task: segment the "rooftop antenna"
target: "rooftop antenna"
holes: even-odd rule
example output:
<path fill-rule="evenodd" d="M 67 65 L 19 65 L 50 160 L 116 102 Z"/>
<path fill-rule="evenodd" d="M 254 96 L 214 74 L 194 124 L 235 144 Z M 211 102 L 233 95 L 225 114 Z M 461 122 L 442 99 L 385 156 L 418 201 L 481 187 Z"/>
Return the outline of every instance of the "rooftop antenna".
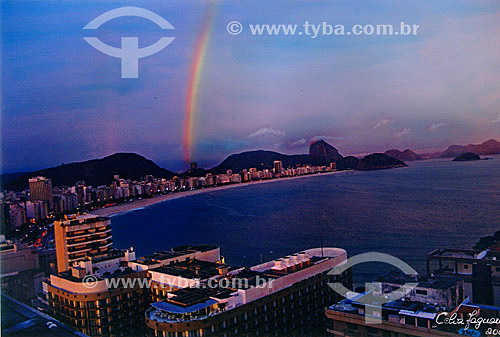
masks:
<path fill-rule="evenodd" d="M 320 239 L 321 251 L 321 255 L 322 259 L 324 257 L 323 246 L 323 235 L 321 232 Z"/>

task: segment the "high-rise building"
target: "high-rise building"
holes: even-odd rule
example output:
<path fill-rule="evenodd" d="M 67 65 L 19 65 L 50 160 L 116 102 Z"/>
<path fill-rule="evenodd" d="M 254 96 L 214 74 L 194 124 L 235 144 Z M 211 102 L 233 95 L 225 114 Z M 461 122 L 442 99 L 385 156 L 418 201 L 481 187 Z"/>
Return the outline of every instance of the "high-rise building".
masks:
<path fill-rule="evenodd" d="M 154 336 L 303 336 L 318 333 L 323 335 L 325 330 L 325 319 L 324 310 L 328 303 L 334 303 L 341 298 L 328 286 L 326 282 L 339 282 L 350 288 L 352 282 L 349 270 L 339 276 L 326 275 L 329 270 L 347 260 L 347 251 L 336 248 L 315 248 L 248 268 L 230 266 L 226 264 L 196 261 L 186 261 L 150 271 L 155 279 L 170 286 L 167 298 L 152 304 L 145 314 L 148 335 Z M 172 289 L 172 284 L 178 290 Z"/>
<path fill-rule="evenodd" d="M 186 264 L 190 261 L 201 261 L 214 264 L 220 262 L 220 250 L 217 246 L 205 245 L 194 246 L 186 245 L 174 248 L 170 251 L 157 252 L 152 255 L 136 259 L 133 248 L 126 250 L 112 250 L 103 254 L 86 258 L 77 262 L 66 271 L 51 275 L 49 280 L 44 283 L 44 288 L 49 304 L 50 313 L 55 317 L 90 336 L 143 336 L 145 327 L 144 316 L 151 302 L 150 298 L 157 296 L 161 299 L 168 296 L 170 283 L 161 276 L 160 269 L 169 265 Z M 177 272 L 182 273 L 188 271 L 181 267 L 177 267 Z M 167 282 L 168 286 L 158 282 Z"/>
<path fill-rule="evenodd" d="M 282 165 L 282 161 L 274 161 L 273 165 L 274 167 L 274 171 L 275 175 L 280 176 L 281 176 L 283 168 Z"/>
<path fill-rule="evenodd" d="M 56 249 L 58 272 L 62 272 L 66 271 L 71 267 L 73 263 L 84 260 L 88 257 L 100 255 L 111 250 L 112 240 L 110 219 L 106 217 L 101 217 L 90 215 L 73 216 L 68 219 L 54 222 L 54 229 Z"/>
<path fill-rule="evenodd" d="M 86 200 L 86 186 L 85 181 L 79 181 L 77 182 L 76 183 L 76 192 L 78 200 L 78 204 L 81 206 L 83 206 L 85 204 Z"/>
<path fill-rule="evenodd" d="M 378 336 L 439 337 L 464 335 L 473 336 L 486 336 L 488 329 L 495 330 L 498 326 L 497 322 L 500 315 L 500 308 L 492 306 L 472 303 L 469 298 L 463 298 L 463 280 L 455 277 L 436 276 L 411 280 L 406 276 L 402 278 L 389 275 L 389 277 L 382 277 L 373 283 L 373 288 L 367 292 L 351 296 L 326 309 L 326 315 L 328 319 L 327 330 L 330 336 Z M 417 287 L 405 290 L 406 295 L 398 299 L 392 298 L 392 292 L 399 290 L 408 281 L 412 282 L 418 281 Z M 486 322 L 493 318 L 492 323 L 476 325 L 468 323 L 471 318 Z M 383 304 L 377 301 L 378 298 L 385 298 Z"/>
<path fill-rule="evenodd" d="M 491 305 L 500 306 L 500 251 L 493 249 L 482 250 L 466 249 L 437 249 L 430 253 L 427 260 L 427 269 L 428 275 L 439 275 L 459 277 L 464 280 L 464 290 L 465 296 L 470 297 L 473 302 L 477 304 Z"/>
<path fill-rule="evenodd" d="M 424 336 L 428 337 L 453 336 L 457 336 L 458 328 L 454 331 L 450 331 L 433 329 L 434 322 L 441 309 L 439 306 L 431 304 L 405 300 L 396 300 L 383 304 L 381 308 L 381 316 L 369 316 L 365 309 L 365 296 L 371 299 L 370 294 L 364 293 L 357 297 L 343 300 L 336 304 L 331 306 L 326 309 L 326 316 L 328 320 L 326 331 L 333 337 L 348 336 L 398 336 L 419 337 Z M 371 319 L 379 319 L 378 324 L 372 324 Z"/>
<path fill-rule="evenodd" d="M 28 247 L 27 243 L 11 242 L 4 242 L 0 244 L 0 259 L 1 263 L 0 278 L 0 286 L 3 293 L 14 297 L 19 300 L 29 303 L 30 300 L 37 296 L 42 289 L 42 282 L 45 277 L 44 273 L 40 268 L 38 251 L 36 247 Z"/>
<path fill-rule="evenodd" d="M 35 177 L 29 179 L 30 199 L 32 202 L 37 201 L 44 201 L 48 203 L 50 211 L 53 209 L 53 198 L 52 183 L 51 179 L 39 176 Z"/>
<path fill-rule="evenodd" d="M 10 224 L 10 229 L 13 230 L 17 229 L 25 223 L 26 223 L 26 212 L 25 208 L 21 205 L 17 204 L 12 204 L 9 206 Z"/>
<path fill-rule="evenodd" d="M 124 251 L 114 250 L 103 254 L 85 258 L 65 271 L 50 275 L 50 279 L 43 284 L 49 305 L 50 314 L 64 323 L 90 336 L 142 336 L 144 329 L 144 318 L 143 314 L 149 305 L 147 283 L 147 271 L 133 271 L 127 263 L 135 259 L 135 252 L 131 249 Z"/>

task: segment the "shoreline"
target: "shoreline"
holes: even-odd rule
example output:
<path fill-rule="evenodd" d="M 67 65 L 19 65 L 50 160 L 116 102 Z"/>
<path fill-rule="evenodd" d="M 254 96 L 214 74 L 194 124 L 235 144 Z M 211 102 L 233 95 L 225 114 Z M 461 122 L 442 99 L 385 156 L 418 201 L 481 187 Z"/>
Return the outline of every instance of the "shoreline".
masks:
<path fill-rule="evenodd" d="M 261 180 L 253 182 L 249 182 L 225 185 L 180 192 L 171 192 L 165 195 L 160 195 L 149 198 L 137 199 L 130 202 L 120 204 L 104 208 L 97 209 L 89 212 L 90 214 L 102 216 L 109 216 L 109 217 L 123 214 L 143 209 L 150 206 L 167 201 L 209 192 L 214 192 L 223 190 L 268 183 L 298 179 L 311 177 L 324 176 L 343 173 L 352 173 L 352 170 L 346 170 L 344 171 L 338 171 L 289 177 L 275 179 Z"/>

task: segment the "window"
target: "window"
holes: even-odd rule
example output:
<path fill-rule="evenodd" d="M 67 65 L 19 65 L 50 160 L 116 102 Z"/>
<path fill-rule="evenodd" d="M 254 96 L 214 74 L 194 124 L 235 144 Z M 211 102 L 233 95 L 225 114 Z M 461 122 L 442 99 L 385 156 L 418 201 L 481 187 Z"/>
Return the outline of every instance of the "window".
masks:
<path fill-rule="evenodd" d="M 416 292 L 416 294 L 421 295 L 427 295 L 427 291 L 425 290 L 417 289 Z"/>
<path fill-rule="evenodd" d="M 349 330 L 357 331 L 358 327 L 356 324 L 349 323 L 348 322 L 347 327 Z"/>
<path fill-rule="evenodd" d="M 469 265 L 468 264 L 464 264 L 463 268 L 464 266 L 464 269 L 468 270 L 469 269 Z"/>

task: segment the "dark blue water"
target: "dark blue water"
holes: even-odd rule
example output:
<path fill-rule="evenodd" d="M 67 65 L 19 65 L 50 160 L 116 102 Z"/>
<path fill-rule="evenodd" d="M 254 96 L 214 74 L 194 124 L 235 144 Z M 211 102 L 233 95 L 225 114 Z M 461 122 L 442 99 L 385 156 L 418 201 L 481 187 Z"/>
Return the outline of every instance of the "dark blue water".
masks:
<path fill-rule="evenodd" d="M 169 201 L 112 218 L 114 242 L 119 249 L 133 245 L 140 256 L 188 243 L 206 243 L 219 245 L 228 263 L 243 265 L 252 265 L 264 260 L 276 258 L 308 248 L 324 245 L 345 248 L 350 255 L 373 251 L 391 254 L 405 261 L 420 272 L 425 272 L 425 260 L 428 253 L 437 248 L 471 248 L 480 237 L 491 234 L 500 229 L 500 156 L 495 156 L 493 160 L 470 162 L 452 162 L 448 160 L 433 160 L 410 163 L 410 167 L 387 170 L 310 177 L 210 192 Z M 359 280 L 370 280 L 378 266 L 355 268 Z"/>

